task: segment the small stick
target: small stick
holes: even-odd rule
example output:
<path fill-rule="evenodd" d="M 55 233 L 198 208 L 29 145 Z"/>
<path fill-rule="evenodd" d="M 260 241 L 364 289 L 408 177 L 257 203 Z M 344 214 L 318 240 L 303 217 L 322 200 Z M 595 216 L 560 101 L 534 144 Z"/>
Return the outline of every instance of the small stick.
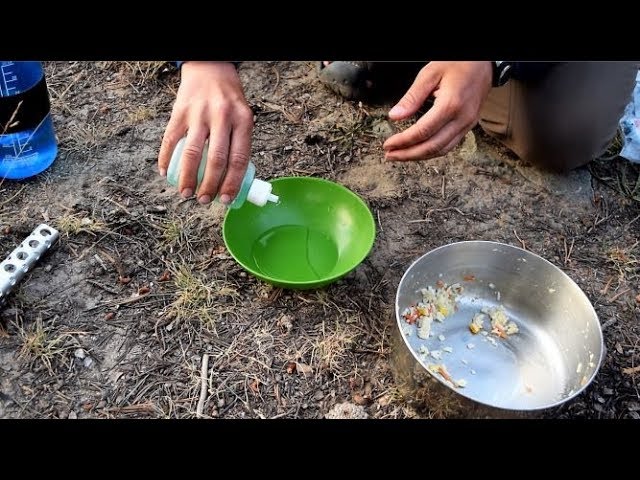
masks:
<path fill-rule="evenodd" d="M 103 200 L 110 202 L 118 207 L 126 213 L 127 215 L 132 216 L 131 212 L 128 209 L 118 202 L 110 198 L 106 197 L 102 197 Z"/>
<path fill-rule="evenodd" d="M 616 294 L 608 300 L 610 304 L 611 303 L 613 302 L 623 295 L 631 291 L 630 287 Z"/>
<path fill-rule="evenodd" d="M 606 295 L 614 278 L 614 276 L 611 276 L 607 282 L 604 288 L 602 289 L 601 294 Z"/>
<path fill-rule="evenodd" d="M 101 304 L 95 306 L 85 310 L 87 312 L 100 308 L 106 307 L 121 306 L 126 305 L 137 302 L 147 297 L 154 296 L 149 293 L 141 294 L 138 296 L 123 300 L 119 300 L 108 302 Z M 162 296 L 161 294 L 157 296 Z"/>
<path fill-rule="evenodd" d="M 209 354 L 204 354 L 202 359 L 201 376 L 201 389 L 198 403 L 196 413 L 198 417 L 202 417 L 202 413 L 207 396 L 207 377 L 209 358 Z"/>
<path fill-rule="evenodd" d="M 458 207 L 446 207 L 448 208 L 434 209 L 430 209 L 427 211 L 424 219 L 413 220 L 406 222 L 410 224 L 415 223 L 422 223 L 430 221 L 429 216 L 433 213 L 439 212 L 454 211 L 463 216 L 467 216 L 469 214 L 462 212 Z"/>
<path fill-rule="evenodd" d="M 527 250 L 525 242 L 519 237 L 515 229 L 514 228 L 513 232 L 516 237 L 521 244 L 523 249 L 526 250 Z"/>
<path fill-rule="evenodd" d="M 569 264 L 571 256 L 575 241 L 573 238 L 570 247 L 567 246 L 566 237 L 563 237 L 564 249 L 565 254 L 564 263 L 566 267 Z"/>
<path fill-rule="evenodd" d="M 629 222 L 627 223 L 626 227 L 628 227 L 639 219 L 640 219 L 640 215 L 637 216 Z"/>
<path fill-rule="evenodd" d="M 442 181 L 442 189 L 441 189 L 442 197 L 443 199 L 447 198 L 445 197 L 446 193 L 445 187 L 446 181 L 445 177 L 443 174 Z"/>
<path fill-rule="evenodd" d="M 273 87 L 274 92 L 276 91 L 279 85 L 280 81 L 280 75 L 278 69 L 274 66 L 272 66 L 272 70 L 276 76 L 276 82 L 274 88 Z"/>
<path fill-rule="evenodd" d="M 379 209 L 375 212 L 377 213 L 377 217 L 380 230 L 381 233 L 383 233 L 383 228 L 380 219 Z"/>

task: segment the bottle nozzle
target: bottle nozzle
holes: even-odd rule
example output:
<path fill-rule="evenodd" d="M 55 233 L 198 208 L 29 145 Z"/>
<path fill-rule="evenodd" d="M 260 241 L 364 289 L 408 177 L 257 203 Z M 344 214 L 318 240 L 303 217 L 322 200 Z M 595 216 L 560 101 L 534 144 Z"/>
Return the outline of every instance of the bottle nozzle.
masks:
<path fill-rule="evenodd" d="M 274 203 L 279 203 L 279 198 L 277 195 L 271 194 L 268 197 L 268 201 Z"/>
<path fill-rule="evenodd" d="M 248 192 L 246 199 L 250 202 L 261 207 L 267 204 L 267 202 L 272 202 L 276 203 L 279 201 L 279 197 L 271 193 L 272 189 L 272 185 L 269 183 L 258 179 L 254 179 Z"/>

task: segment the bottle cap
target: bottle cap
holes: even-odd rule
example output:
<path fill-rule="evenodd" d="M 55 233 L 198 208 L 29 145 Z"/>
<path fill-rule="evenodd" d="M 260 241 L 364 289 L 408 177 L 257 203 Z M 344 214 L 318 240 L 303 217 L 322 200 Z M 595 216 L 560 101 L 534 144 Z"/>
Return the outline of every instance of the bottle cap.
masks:
<path fill-rule="evenodd" d="M 268 202 L 278 203 L 279 197 L 271 193 L 272 189 L 272 185 L 265 181 L 258 179 L 254 179 L 248 192 L 246 200 L 258 206 L 264 206 Z"/>

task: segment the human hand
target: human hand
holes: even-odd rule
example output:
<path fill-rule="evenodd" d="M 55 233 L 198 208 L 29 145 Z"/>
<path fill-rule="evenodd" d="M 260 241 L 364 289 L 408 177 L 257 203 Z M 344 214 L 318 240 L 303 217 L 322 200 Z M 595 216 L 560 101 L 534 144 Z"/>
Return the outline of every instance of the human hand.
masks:
<path fill-rule="evenodd" d="M 455 61 L 453 62 L 430 62 L 418 74 L 413 84 L 404 96 L 389 112 L 390 119 L 396 121 L 405 119 L 416 113 L 431 94 L 435 99 L 432 107 L 415 124 L 403 131 L 387 139 L 383 146 L 386 160 L 396 161 L 421 160 L 444 155 L 457 145 L 468 131 L 478 122 L 480 109 L 491 88 L 493 70 L 490 62 L 471 62 Z"/>
<path fill-rule="evenodd" d="M 233 64 L 224 62 L 188 62 L 182 64 L 181 81 L 172 113 L 164 134 L 158 158 L 159 175 L 165 176 L 174 149 L 178 141 L 187 134 L 182 157 L 178 188 L 184 198 L 191 197 L 197 185 L 197 175 L 205 142 L 209 141 L 207 159 L 203 180 L 197 192 L 199 204 L 207 204 L 219 193 L 220 203 L 229 204 L 238 193 L 250 159 L 251 141 L 253 126 L 253 113 L 247 104 L 237 72 Z"/>

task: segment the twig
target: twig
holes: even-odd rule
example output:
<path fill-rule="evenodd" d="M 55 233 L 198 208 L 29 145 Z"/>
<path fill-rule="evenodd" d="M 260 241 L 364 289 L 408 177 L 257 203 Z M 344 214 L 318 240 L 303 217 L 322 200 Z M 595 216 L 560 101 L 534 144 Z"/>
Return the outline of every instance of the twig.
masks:
<path fill-rule="evenodd" d="M 145 403 L 143 404 L 131 405 L 120 407 L 113 407 L 105 409 L 104 411 L 110 413 L 149 413 L 153 414 L 158 412 L 158 408 L 152 403 Z"/>
<path fill-rule="evenodd" d="M 527 250 L 525 242 L 519 237 L 515 229 L 514 228 L 513 232 L 516 237 L 521 244 L 523 249 L 526 250 Z"/>
<path fill-rule="evenodd" d="M 614 278 L 614 276 L 611 276 L 607 282 L 605 286 L 601 291 L 601 293 L 602 295 L 606 295 Z"/>
<path fill-rule="evenodd" d="M 197 417 L 202 417 L 202 413 L 207 396 L 207 378 L 209 358 L 209 354 L 204 354 L 202 359 L 201 376 L 201 389 L 196 411 Z"/>
<path fill-rule="evenodd" d="M 433 213 L 437 212 L 454 211 L 463 216 L 467 216 L 468 214 L 463 212 L 459 209 L 456 207 L 446 207 L 448 208 L 434 209 L 429 209 L 425 215 L 425 219 L 413 220 L 406 222 L 409 223 L 421 223 L 428 222 L 430 221 L 428 217 Z"/>
<path fill-rule="evenodd" d="M 381 223 L 380 218 L 379 210 L 376 210 L 377 215 L 378 223 L 380 230 L 381 233 L 383 233 L 383 228 Z"/>
<path fill-rule="evenodd" d="M 151 296 L 148 292 L 147 294 L 143 294 L 136 297 L 128 298 L 130 299 L 112 301 L 97 305 L 84 311 L 87 312 L 100 308 L 118 306 L 127 305 L 141 300 L 150 296 Z M 159 296 L 164 296 L 162 295 L 156 295 Z"/>
<path fill-rule="evenodd" d="M 88 278 L 87 283 L 91 284 L 99 288 L 112 294 L 116 294 L 116 295 L 120 294 L 120 292 L 114 289 L 108 287 L 96 281 L 89 279 Z"/>
<path fill-rule="evenodd" d="M 279 72 L 275 66 L 271 66 L 272 70 L 275 73 L 276 77 L 276 81 L 275 85 L 273 89 L 274 93 L 276 91 L 279 85 L 280 81 L 280 76 Z"/>
<path fill-rule="evenodd" d="M 110 198 L 106 197 L 102 197 L 102 200 L 106 200 L 106 201 L 110 202 L 118 207 L 124 211 L 127 215 L 132 216 L 131 212 L 125 207 L 118 202 Z"/>
<path fill-rule="evenodd" d="M 574 245 L 575 239 L 572 239 L 572 241 L 570 246 L 568 249 L 567 246 L 566 237 L 563 237 L 564 247 L 565 256 L 564 261 L 564 265 L 567 266 L 570 261 L 570 259 Z"/>
<path fill-rule="evenodd" d="M 11 126 L 13 126 L 13 122 L 23 102 L 23 100 L 21 100 L 16 107 L 12 115 L 6 124 L 3 128 L 2 134 L 4 135 Z"/>
<path fill-rule="evenodd" d="M 613 302 L 623 295 L 631 291 L 631 288 L 628 288 L 616 294 L 608 300 L 609 304 Z"/>
<path fill-rule="evenodd" d="M 97 254 L 98 253 L 94 254 L 94 257 L 105 271 L 106 271 L 110 270 L 108 268 L 99 255 Z"/>
<path fill-rule="evenodd" d="M 25 186 L 23 186 L 19 191 L 10 198 L 0 203 L 0 207 L 1 207 L 8 203 L 15 198 L 20 195 L 25 188 L 27 187 Z"/>
<path fill-rule="evenodd" d="M 441 190 L 442 198 L 445 199 L 446 197 L 446 189 L 445 191 L 446 179 L 444 175 L 443 174 L 442 181 L 442 185 Z"/>
<path fill-rule="evenodd" d="M 637 216 L 629 222 L 627 223 L 625 227 L 629 227 L 632 224 L 639 219 L 640 219 L 640 215 Z"/>

